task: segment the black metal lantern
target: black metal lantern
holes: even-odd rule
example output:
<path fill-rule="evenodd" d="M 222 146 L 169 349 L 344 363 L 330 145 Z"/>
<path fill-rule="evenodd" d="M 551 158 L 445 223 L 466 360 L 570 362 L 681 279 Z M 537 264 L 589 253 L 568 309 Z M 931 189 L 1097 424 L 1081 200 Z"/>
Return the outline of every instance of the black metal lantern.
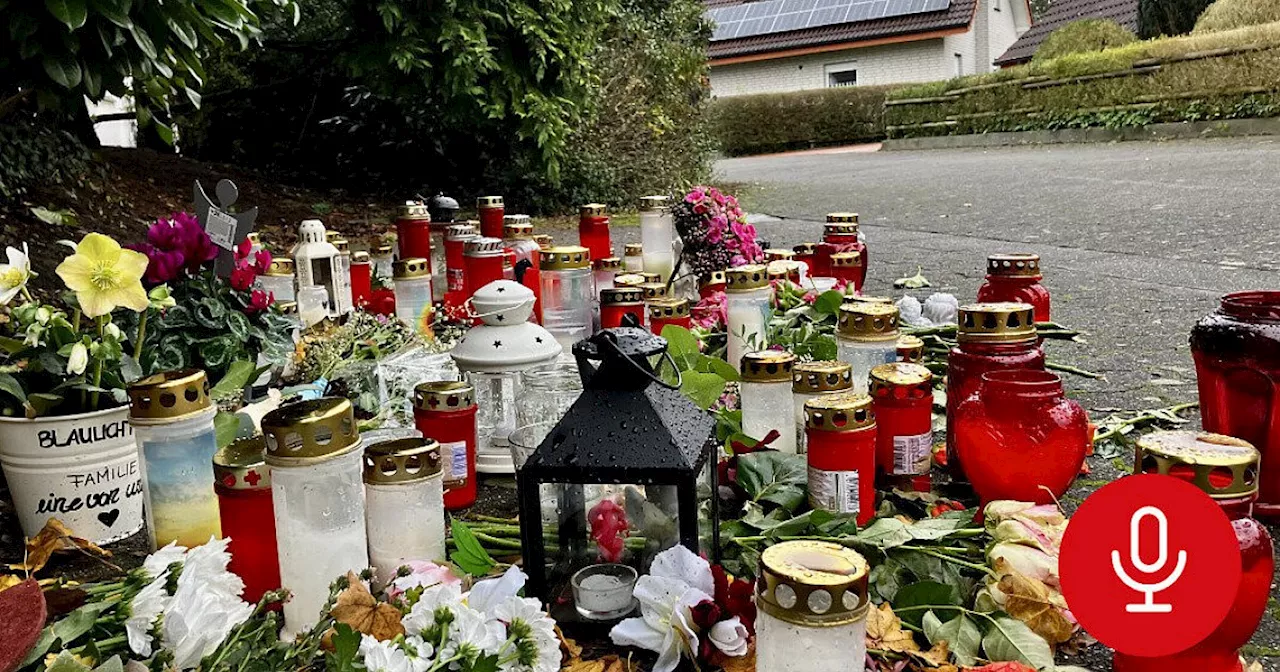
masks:
<path fill-rule="evenodd" d="M 625 327 L 605 330 L 572 346 L 585 390 L 518 472 L 524 568 L 529 577 L 529 594 L 541 597 L 548 604 L 565 606 L 556 618 L 571 617 L 574 611 L 570 579 L 588 569 L 605 565 L 646 574 L 654 555 L 678 543 L 717 562 L 719 550 L 715 421 L 672 386 L 660 379 L 652 362 L 661 355 L 670 361 L 666 341 L 643 329 Z M 577 614 L 592 619 L 579 604 Z"/>
<path fill-rule="evenodd" d="M 433 223 L 450 223 L 454 222 L 456 214 L 459 209 L 459 205 L 455 198 L 446 196 L 442 193 L 438 193 L 428 201 L 427 206 Z"/>

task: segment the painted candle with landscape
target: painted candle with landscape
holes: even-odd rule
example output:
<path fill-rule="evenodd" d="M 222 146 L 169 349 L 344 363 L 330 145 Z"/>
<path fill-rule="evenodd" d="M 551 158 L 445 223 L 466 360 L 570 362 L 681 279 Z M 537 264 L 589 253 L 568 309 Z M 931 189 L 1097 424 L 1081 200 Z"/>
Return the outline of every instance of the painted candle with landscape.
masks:
<path fill-rule="evenodd" d="M 211 430 L 194 434 L 184 432 L 174 436 L 165 431 L 171 428 L 139 428 L 138 433 L 144 468 L 144 481 L 147 494 L 146 518 L 156 548 L 175 541 L 182 546 L 190 547 L 206 543 L 211 537 L 221 537 L 221 531 L 217 499 L 213 488 L 214 480 L 212 458 L 217 449 L 215 433 Z"/>

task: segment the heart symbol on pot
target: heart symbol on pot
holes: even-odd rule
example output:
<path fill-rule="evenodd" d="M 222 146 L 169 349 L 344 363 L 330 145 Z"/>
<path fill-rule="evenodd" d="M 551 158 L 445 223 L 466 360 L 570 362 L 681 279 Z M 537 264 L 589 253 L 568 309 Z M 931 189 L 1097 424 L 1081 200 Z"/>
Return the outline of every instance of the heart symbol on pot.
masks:
<path fill-rule="evenodd" d="M 107 527 L 113 526 L 120 514 L 120 510 L 118 509 L 117 509 L 97 514 L 97 519 Z"/>

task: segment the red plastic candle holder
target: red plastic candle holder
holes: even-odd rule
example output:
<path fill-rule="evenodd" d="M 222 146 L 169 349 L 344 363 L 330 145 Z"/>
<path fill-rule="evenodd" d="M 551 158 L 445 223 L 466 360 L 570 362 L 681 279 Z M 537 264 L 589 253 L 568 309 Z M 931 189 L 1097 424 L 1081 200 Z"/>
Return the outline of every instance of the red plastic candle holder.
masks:
<path fill-rule="evenodd" d="M 648 307 L 650 329 L 654 334 L 661 335 L 663 328 L 668 325 L 673 325 L 688 329 L 692 326 L 690 301 L 684 299 L 669 299 L 649 302 Z"/>
<path fill-rule="evenodd" d="M 426 205 L 418 202 L 409 202 L 404 205 L 395 222 L 397 231 L 397 241 L 400 259 L 415 258 L 427 259 L 429 265 L 432 258 L 431 230 L 432 230 L 430 214 Z"/>
<path fill-rule="evenodd" d="M 877 427 L 871 397 L 850 392 L 816 396 L 805 403 L 808 474 L 810 504 L 814 508 L 837 514 L 856 515 L 859 525 L 867 522 L 875 515 L 875 472 Z"/>
<path fill-rule="evenodd" d="M 364 309 L 372 301 L 372 267 L 368 252 L 359 251 L 352 254 L 352 261 L 350 275 L 353 303 L 356 308 Z"/>
<path fill-rule="evenodd" d="M 263 458 L 266 443 L 262 437 L 234 442 L 216 453 L 213 462 L 215 479 L 214 488 L 218 501 L 222 535 L 229 540 L 231 559 L 228 569 L 244 581 L 243 599 L 254 604 L 267 592 L 281 587 L 270 472 Z"/>
<path fill-rule="evenodd" d="M 823 274 L 818 272 L 817 263 L 817 249 L 818 243 L 802 243 L 793 247 L 794 255 L 792 260 L 803 263 L 807 266 L 807 277 L 817 277 Z"/>
<path fill-rule="evenodd" d="M 415 388 L 414 401 L 415 426 L 426 437 L 439 442 L 442 456 L 444 479 L 444 505 L 450 512 L 474 505 L 477 495 L 476 470 L 477 432 L 475 393 L 471 383 L 458 381 L 423 382 Z"/>
<path fill-rule="evenodd" d="M 592 259 L 604 259 L 612 256 L 612 249 L 610 235 L 610 219 L 607 213 L 607 207 L 602 204 L 589 204 L 580 207 L 579 233 L 581 246 L 588 249 Z"/>
<path fill-rule="evenodd" d="M 894 484 L 898 481 L 912 481 L 912 477 L 929 473 L 931 467 L 933 378 L 929 369 L 919 364 L 897 363 L 877 366 L 870 371 L 870 389 L 877 426 L 877 449 L 876 462 L 878 470 L 885 478 L 886 484 Z"/>
<path fill-rule="evenodd" d="M 600 291 L 600 316 L 602 329 L 618 328 L 624 326 L 643 327 L 645 320 L 644 290 L 637 286 L 621 286 Z"/>
<path fill-rule="evenodd" d="M 1016 302 L 1025 303 L 1033 307 L 1036 322 L 1050 322 L 1050 293 L 1040 284 L 1042 279 L 1040 256 L 1032 253 L 991 254 L 988 259 L 986 280 L 978 291 L 977 298 L 979 302 L 987 303 L 1002 302 Z"/>
<path fill-rule="evenodd" d="M 464 285 L 463 298 L 464 302 L 472 296 L 481 288 L 492 282 L 504 279 L 506 253 L 501 239 L 484 237 L 470 239 L 465 243 L 464 254 Z"/>
<path fill-rule="evenodd" d="M 503 196 L 484 196 L 477 199 L 477 209 L 479 220 L 479 231 L 481 236 L 493 238 L 501 238 L 503 234 L 503 227 L 505 211 Z"/>

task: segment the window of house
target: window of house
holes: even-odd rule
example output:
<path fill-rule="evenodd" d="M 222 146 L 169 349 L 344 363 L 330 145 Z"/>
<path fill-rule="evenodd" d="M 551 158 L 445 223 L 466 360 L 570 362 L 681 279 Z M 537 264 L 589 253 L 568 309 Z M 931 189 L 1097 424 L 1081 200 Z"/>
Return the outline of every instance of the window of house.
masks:
<path fill-rule="evenodd" d="M 857 85 L 857 71 L 852 69 L 833 72 L 828 72 L 828 87 L 851 87 Z"/>

